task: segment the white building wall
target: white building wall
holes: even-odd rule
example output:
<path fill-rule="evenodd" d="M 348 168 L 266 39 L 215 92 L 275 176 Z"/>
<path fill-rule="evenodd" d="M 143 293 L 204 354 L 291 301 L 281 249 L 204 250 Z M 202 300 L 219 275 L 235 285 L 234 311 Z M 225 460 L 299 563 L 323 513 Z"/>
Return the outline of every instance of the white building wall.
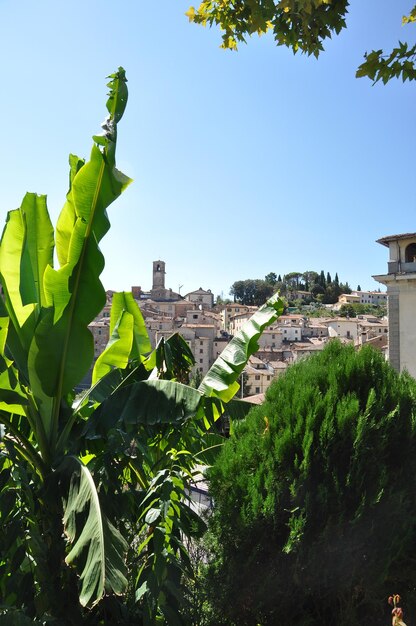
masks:
<path fill-rule="evenodd" d="M 415 321 L 416 301 L 416 291 L 414 282 L 406 281 L 400 281 L 399 319 L 400 357 L 400 371 L 407 370 L 412 376 L 416 378 L 416 325 Z"/>
<path fill-rule="evenodd" d="M 268 348 L 272 348 L 279 349 L 282 345 L 282 330 L 279 328 L 271 328 L 273 329 L 267 328 L 260 337 L 258 341 L 259 346 L 259 350 L 263 350 Z"/>
<path fill-rule="evenodd" d="M 357 326 L 358 326 L 357 321 L 344 319 L 338 319 L 336 318 L 327 322 L 328 329 L 330 337 L 337 337 L 351 339 L 356 340 L 358 335 Z"/>
<path fill-rule="evenodd" d="M 296 341 L 300 341 L 302 336 L 302 327 L 289 325 L 285 325 L 281 327 L 282 337 L 283 341 L 289 341 L 291 342 Z"/>

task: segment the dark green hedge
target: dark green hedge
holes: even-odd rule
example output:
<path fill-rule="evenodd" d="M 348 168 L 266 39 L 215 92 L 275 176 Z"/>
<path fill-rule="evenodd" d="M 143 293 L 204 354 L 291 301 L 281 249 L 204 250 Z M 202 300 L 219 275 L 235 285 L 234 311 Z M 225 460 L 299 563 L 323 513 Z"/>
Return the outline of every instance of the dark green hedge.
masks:
<path fill-rule="evenodd" d="M 353 626 L 369 618 L 372 626 L 389 622 L 386 595 L 401 593 L 410 609 L 412 590 L 416 584 L 416 382 L 408 376 L 398 376 L 378 353 L 367 347 L 359 351 L 332 341 L 323 352 L 291 367 L 285 375 L 271 386 L 264 404 L 252 410 L 246 419 L 236 426 L 234 436 L 228 441 L 210 475 L 211 493 L 215 503 L 210 532 L 213 557 L 208 576 L 216 623 L 243 625 L 300 625 L 315 624 Z"/>

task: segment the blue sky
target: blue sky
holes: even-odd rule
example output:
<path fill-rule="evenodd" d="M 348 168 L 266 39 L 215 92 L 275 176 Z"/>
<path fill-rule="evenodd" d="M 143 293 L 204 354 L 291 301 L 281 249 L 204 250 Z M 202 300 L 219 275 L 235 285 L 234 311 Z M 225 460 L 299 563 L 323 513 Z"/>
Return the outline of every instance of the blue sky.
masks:
<path fill-rule="evenodd" d="M 219 49 L 220 32 L 189 24 L 184 14 L 191 1 L 89 0 L 68 2 L 45 0 L 0 0 L 0 57 L 2 61 L 0 204 L 1 221 L 9 209 L 18 207 L 26 190 L 48 194 L 48 204 L 54 222 L 64 201 L 68 179 L 67 154 L 89 155 L 91 139 L 105 116 L 105 77 L 122 64 L 129 79 L 129 105 L 119 128 L 118 167 L 135 180 L 120 200 L 108 210 L 112 226 L 102 246 L 107 261 L 102 279 L 106 289 L 128 290 L 133 285 L 151 288 L 152 260 L 166 260 L 166 285 L 184 294 L 201 286 L 225 297 L 234 280 L 263 277 L 268 273 L 324 269 L 363 289 L 379 287 L 370 277 L 387 269 L 387 251 L 374 240 L 389 234 L 415 231 L 415 84 L 396 81 L 373 87 L 368 79 L 355 80 L 355 71 L 367 49 L 391 48 L 400 40 L 414 41 L 415 26 L 401 27 L 401 16 L 412 8 L 412 0 L 351 0 L 347 30 L 329 43 L 318 61 L 276 47 L 271 36 L 252 39 L 236 53 Z"/>

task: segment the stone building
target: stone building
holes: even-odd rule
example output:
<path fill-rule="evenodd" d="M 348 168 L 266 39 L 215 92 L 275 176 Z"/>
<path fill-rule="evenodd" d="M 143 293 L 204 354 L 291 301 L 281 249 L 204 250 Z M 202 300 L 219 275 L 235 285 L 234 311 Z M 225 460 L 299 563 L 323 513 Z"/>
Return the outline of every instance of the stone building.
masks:
<path fill-rule="evenodd" d="M 389 249 L 389 256 L 387 274 L 373 276 L 373 278 L 387 287 L 388 302 L 389 344 L 388 352 L 391 365 L 398 371 L 407 370 L 412 376 L 416 378 L 416 325 L 415 321 L 416 301 L 416 232 L 382 237 L 377 242 Z"/>
<path fill-rule="evenodd" d="M 150 296 L 152 300 L 159 301 L 174 301 L 183 299 L 181 295 L 165 287 L 165 277 L 166 273 L 165 266 L 165 262 L 161 260 L 153 261 L 152 288 L 150 291 Z"/>
<path fill-rule="evenodd" d="M 214 305 L 214 295 L 210 289 L 205 290 L 200 287 L 199 289 L 194 291 L 190 292 L 184 296 L 185 300 L 196 304 L 202 309 L 212 309 Z"/>

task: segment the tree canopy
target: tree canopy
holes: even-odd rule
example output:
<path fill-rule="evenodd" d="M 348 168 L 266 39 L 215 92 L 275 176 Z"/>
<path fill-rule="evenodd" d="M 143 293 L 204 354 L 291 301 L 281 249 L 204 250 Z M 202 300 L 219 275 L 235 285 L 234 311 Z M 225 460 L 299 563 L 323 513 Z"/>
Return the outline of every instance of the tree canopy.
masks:
<path fill-rule="evenodd" d="M 393 580 L 402 593 L 412 597 L 413 556 L 416 539 L 414 517 L 416 512 L 415 479 L 416 474 L 415 381 L 408 376 L 396 374 L 380 354 L 367 346 L 358 352 L 332 341 L 322 353 L 294 365 L 269 388 L 264 404 L 253 409 L 242 422 L 234 423 L 233 433 L 210 472 L 210 491 L 215 505 L 210 524 L 212 556 L 209 576 L 216 619 L 213 623 L 230 625 L 323 624 L 330 626 L 353 626 L 366 623 L 386 624 L 383 604 Z"/>
<path fill-rule="evenodd" d="M 272 30 L 277 45 L 289 47 L 295 53 L 299 51 L 317 57 L 324 49 L 325 40 L 339 34 L 347 26 L 346 19 L 349 4 L 349 0 L 242 0 L 235 2 L 228 0 L 203 0 L 197 8 L 191 6 L 187 13 L 190 21 L 199 24 L 212 26 L 217 25 L 222 31 L 222 48 L 237 49 L 238 44 L 246 41 L 247 37 L 256 33 L 260 35 Z M 364 54 L 365 61 L 357 68 L 356 77 L 367 76 L 375 82 L 381 80 L 385 83 L 394 77 L 412 80 L 416 79 L 416 45 L 411 46 L 406 43 L 400 42 L 389 54 L 380 49 Z M 403 25 L 416 22 L 416 4 L 407 16 L 402 17 Z"/>
<path fill-rule="evenodd" d="M 230 289 L 230 293 L 234 297 L 234 301 L 238 302 L 245 305 L 254 306 L 259 306 L 265 302 L 276 290 L 275 285 L 266 280 L 256 279 L 247 279 L 245 280 L 241 280 L 234 282 Z"/>
<path fill-rule="evenodd" d="M 282 279 L 280 273 L 276 279 L 276 272 L 271 272 L 266 275 L 264 280 L 260 279 L 253 279 L 239 280 L 233 283 L 230 289 L 230 294 L 234 297 L 234 301 L 246 305 L 259 305 L 263 304 L 265 300 L 277 291 L 286 297 L 289 302 L 296 300 L 298 296 L 297 292 L 300 291 L 310 292 L 310 297 L 305 299 L 311 301 L 320 295 L 323 303 L 328 304 L 337 302 L 338 298 L 341 293 L 352 293 L 348 283 L 340 283 L 337 272 L 333 281 L 329 272 L 325 273 L 322 269 L 320 273 L 310 270 L 304 272 L 293 271 L 285 274 Z"/>

